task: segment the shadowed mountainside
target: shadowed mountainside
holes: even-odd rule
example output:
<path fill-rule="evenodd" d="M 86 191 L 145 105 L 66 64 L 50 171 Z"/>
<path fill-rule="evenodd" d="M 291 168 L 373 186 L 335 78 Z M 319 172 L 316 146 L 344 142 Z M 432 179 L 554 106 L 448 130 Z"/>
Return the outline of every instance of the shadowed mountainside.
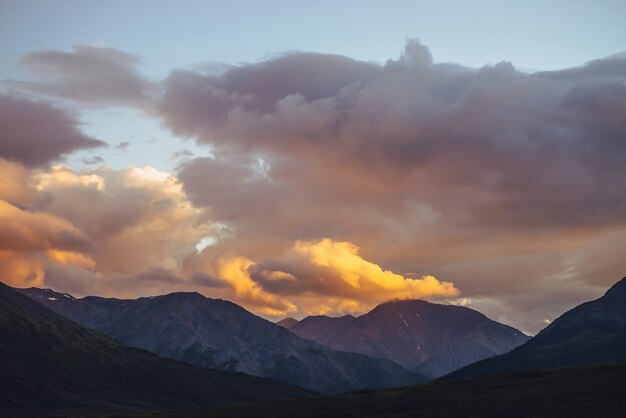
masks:
<path fill-rule="evenodd" d="M 451 374 L 446 378 L 461 378 L 503 373 L 520 370 L 564 367 L 598 363 L 626 362 L 626 278 L 623 278 L 613 286 L 599 299 L 581 304 L 562 315 L 525 344 L 505 354 L 470 365 Z"/>
<path fill-rule="evenodd" d="M 168 295 L 126 300 L 92 297 L 78 298 L 44 289 L 19 289 L 19 291 L 72 320 L 103 333 L 127 346 L 142 348 L 162 356 L 199 366 L 228 371 L 237 371 L 279 380 L 315 391 L 331 393 L 362 388 L 376 389 L 404 386 L 427 380 L 423 376 L 406 370 L 391 361 L 369 357 L 364 355 L 333 350 L 297 336 L 282 327 L 254 315 L 237 305 L 227 301 L 207 298 L 197 293 L 173 293 Z"/>
<path fill-rule="evenodd" d="M 83 327 L 55 313 L 0 282 L 0 409 L 3 414 L 27 415 L 34 412 L 38 416 L 52 414 L 55 410 L 73 411 L 93 410 L 101 412 L 108 411 L 149 410 L 198 407 L 218 403 L 238 403 L 308 395 L 307 391 L 279 382 L 237 373 L 220 372 L 191 366 L 171 360 L 161 358 L 142 350 L 126 347 L 101 334 Z"/>

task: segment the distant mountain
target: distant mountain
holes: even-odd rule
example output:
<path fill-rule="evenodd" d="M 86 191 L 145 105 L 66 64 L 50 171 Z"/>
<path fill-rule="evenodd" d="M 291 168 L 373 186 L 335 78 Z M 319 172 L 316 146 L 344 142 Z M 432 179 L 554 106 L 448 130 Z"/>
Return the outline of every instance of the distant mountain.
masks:
<path fill-rule="evenodd" d="M 278 325 L 288 329 L 299 322 L 298 320 L 290 317 L 287 317 L 275 323 Z"/>
<path fill-rule="evenodd" d="M 54 411 L 80 409 L 101 413 L 105 411 L 149 410 L 168 408 L 188 408 L 220 403 L 235 403 L 266 400 L 307 395 L 307 391 L 278 382 L 237 373 L 220 372 L 191 366 L 171 360 L 163 359 L 145 351 L 126 347 L 99 333 L 85 328 L 55 313 L 0 282 L 0 415 L 27 415 L 36 412 L 37 417 L 50 414 Z"/>
<path fill-rule="evenodd" d="M 450 375 L 449 378 L 460 378 L 503 373 L 517 370 L 550 368 L 602 363 L 626 362 L 626 277 L 613 286 L 599 299 L 581 304 L 561 316 L 525 344 L 508 353 L 473 364 Z"/>
<path fill-rule="evenodd" d="M 173 293 L 168 295 L 127 300 L 92 297 L 77 299 L 70 295 L 32 288 L 19 291 L 72 320 L 103 333 L 128 346 L 142 348 L 162 356 L 199 366 L 228 371 L 236 371 L 275 379 L 319 392 L 337 392 L 361 388 L 381 388 L 402 386 L 426 380 L 423 376 L 406 370 L 393 362 L 358 354 L 336 351 L 296 336 L 284 328 L 254 315 L 234 303 L 207 298 L 197 293 Z"/>
<path fill-rule="evenodd" d="M 309 316 L 290 328 L 290 332 L 332 348 L 391 360 L 407 368 L 432 377 L 441 376 L 479 360 L 509 351 L 528 340 L 528 336 L 513 328 L 494 321 L 474 310 L 459 306 L 435 304 L 420 300 L 405 300 L 381 304 L 366 314 L 358 317 L 346 316 L 338 318 L 332 318 L 324 316 Z"/>

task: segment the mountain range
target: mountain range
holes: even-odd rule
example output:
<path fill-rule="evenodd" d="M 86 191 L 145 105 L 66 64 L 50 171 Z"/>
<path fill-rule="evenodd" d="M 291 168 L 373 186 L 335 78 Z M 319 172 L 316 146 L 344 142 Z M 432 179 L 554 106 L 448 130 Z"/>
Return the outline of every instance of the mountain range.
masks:
<path fill-rule="evenodd" d="M 473 363 L 427 384 L 385 391 L 357 390 L 344 395 L 280 401 L 290 397 L 310 397 L 311 392 L 273 380 L 236 373 L 210 370 L 155 356 L 145 350 L 128 347 L 104 335 L 80 325 L 42 305 L 53 306 L 58 311 L 110 333 L 139 342 L 150 342 L 163 351 L 168 345 L 179 344 L 170 350 L 212 359 L 227 358 L 210 344 L 223 338 L 223 344 L 241 344 L 228 352 L 236 366 L 247 350 L 258 350 L 271 359 L 273 354 L 300 368 L 300 363 L 290 361 L 288 353 L 310 363 L 304 374 L 315 368 L 317 361 L 331 368 L 333 359 L 360 371 L 355 379 L 379 379 L 377 367 L 390 364 L 404 373 L 409 372 L 393 362 L 362 355 L 332 350 L 297 336 L 285 328 L 262 319 L 227 301 L 208 299 L 196 293 L 181 293 L 131 300 L 90 297 L 79 299 L 47 289 L 12 289 L 0 283 L 0 409 L 2 415 L 37 416 L 54 414 L 63 416 L 137 413 L 164 414 L 168 416 L 387 416 L 466 416 L 622 416 L 626 391 L 626 277 L 597 299 L 580 305 L 568 311 L 534 337 L 509 352 Z M 410 336 L 432 345 L 433 353 L 426 360 L 417 356 L 418 368 L 435 363 L 437 342 L 443 353 L 462 354 L 459 347 L 482 348 L 517 330 L 492 321 L 472 309 L 418 301 L 397 301 L 380 305 L 364 316 L 332 318 L 316 316 L 282 325 L 307 330 L 309 339 L 337 341 L 345 335 L 348 344 L 360 337 L 362 346 L 372 345 L 379 355 L 398 355 L 398 362 L 408 361 L 401 349 Z M 262 348 L 263 343 L 296 341 L 295 346 Z M 263 401 L 250 407 L 213 406 L 222 403 L 240 403 Z M 269 333 L 269 339 L 252 346 L 249 338 L 260 338 L 259 333 Z M 348 362 L 341 355 L 364 360 L 361 364 Z M 204 346 L 189 335 L 194 332 L 203 337 Z M 116 327 L 129 328 L 126 333 Z"/>
<path fill-rule="evenodd" d="M 390 302 L 379 305 L 366 314 L 356 317 L 350 315 L 334 318 L 323 316 L 310 316 L 289 327 L 290 331 L 301 337 L 312 340 L 332 348 L 391 360 L 406 368 L 434 378 L 444 375 L 469 364 L 483 359 L 507 352 L 527 341 L 529 337 L 514 328 L 494 321 L 479 312 L 466 307 L 431 303 L 421 300 L 404 300 Z"/>
<path fill-rule="evenodd" d="M 14 415 L 25 416 L 32 412 L 37 416 L 48 415 L 63 409 L 70 415 L 83 415 L 86 411 L 99 412 L 107 411 L 156 410 L 205 406 L 218 403 L 238 403 L 310 395 L 307 391 L 279 382 L 238 373 L 229 373 L 194 367 L 171 360 L 160 358 L 146 351 L 127 347 L 97 332 L 85 328 L 55 313 L 0 282 L 0 416 Z"/>
<path fill-rule="evenodd" d="M 206 298 L 198 293 L 179 293 L 129 300 L 95 297 L 75 298 L 70 295 L 46 289 L 29 288 L 19 291 L 71 320 L 102 333 L 127 346 L 141 348 L 161 356 L 200 366 L 219 370 L 240 372 L 275 379 L 318 392 L 331 393 L 363 388 L 375 389 L 404 386 L 427 380 L 424 376 L 407 370 L 392 361 L 349 352 L 338 351 L 299 337 L 282 327 L 252 314 L 236 304 L 223 300 Z"/>
<path fill-rule="evenodd" d="M 526 343 L 508 353 L 476 363 L 450 374 L 449 378 L 464 378 L 504 373 L 521 370 L 555 368 L 600 363 L 615 363 L 626 362 L 626 276 L 614 285 L 600 298 L 580 305 L 563 314 Z"/>

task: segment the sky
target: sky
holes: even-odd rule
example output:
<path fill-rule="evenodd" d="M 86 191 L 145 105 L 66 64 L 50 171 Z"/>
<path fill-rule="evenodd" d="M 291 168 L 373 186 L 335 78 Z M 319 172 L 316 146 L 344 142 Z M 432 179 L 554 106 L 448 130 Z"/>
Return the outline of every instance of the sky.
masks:
<path fill-rule="evenodd" d="M 599 296 L 626 273 L 626 77 L 626 5 L 620 1 L 465 1 L 315 2 L 275 1 L 139 1 L 127 2 L 0 0 L 0 279 L 11 285 L 46 287 L 80 296 L 138 297 L 177 291 L 197 291 L 207 296 L 227 299 L 273 321 L 288 316 L 360 314 L 391 299 L 417 298 L 471 307 L 532 335 L 572 306 Z"/>

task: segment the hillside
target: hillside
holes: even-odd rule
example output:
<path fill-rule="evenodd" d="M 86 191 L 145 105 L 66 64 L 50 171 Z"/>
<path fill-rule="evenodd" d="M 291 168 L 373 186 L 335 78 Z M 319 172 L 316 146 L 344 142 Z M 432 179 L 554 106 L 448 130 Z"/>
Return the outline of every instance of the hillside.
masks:
<path fill-rule="evenodd" d="M 451 374 L 449 378 L 470 377 L 502 373 L 519 370 L 564 367 L 589 364 L 604 363 L 626 362 L 626 277 L 613 286 L 599 299 L 581 304 L 561 316 L 525 344 L 508 353 L 473 364 Z"/>
<path fill-rule="evenodd" d="M 307 391 L 278 382 L 237 373 L 220 372 L 194 367 L 158 357 L 145 351 L 126 347 L 99 333 L 85 328 L 59 315 L 0 283 L 0 395 L 0 407 L 4 413 L 25 414 L 29 411 L 40 411 L 36 414 L 51 413 L 56 410 L 91 409 L 101 411 L 153 410 L 158 409 L 192 407 L 220 403 L 247 402 L 308 395 Z"/>

